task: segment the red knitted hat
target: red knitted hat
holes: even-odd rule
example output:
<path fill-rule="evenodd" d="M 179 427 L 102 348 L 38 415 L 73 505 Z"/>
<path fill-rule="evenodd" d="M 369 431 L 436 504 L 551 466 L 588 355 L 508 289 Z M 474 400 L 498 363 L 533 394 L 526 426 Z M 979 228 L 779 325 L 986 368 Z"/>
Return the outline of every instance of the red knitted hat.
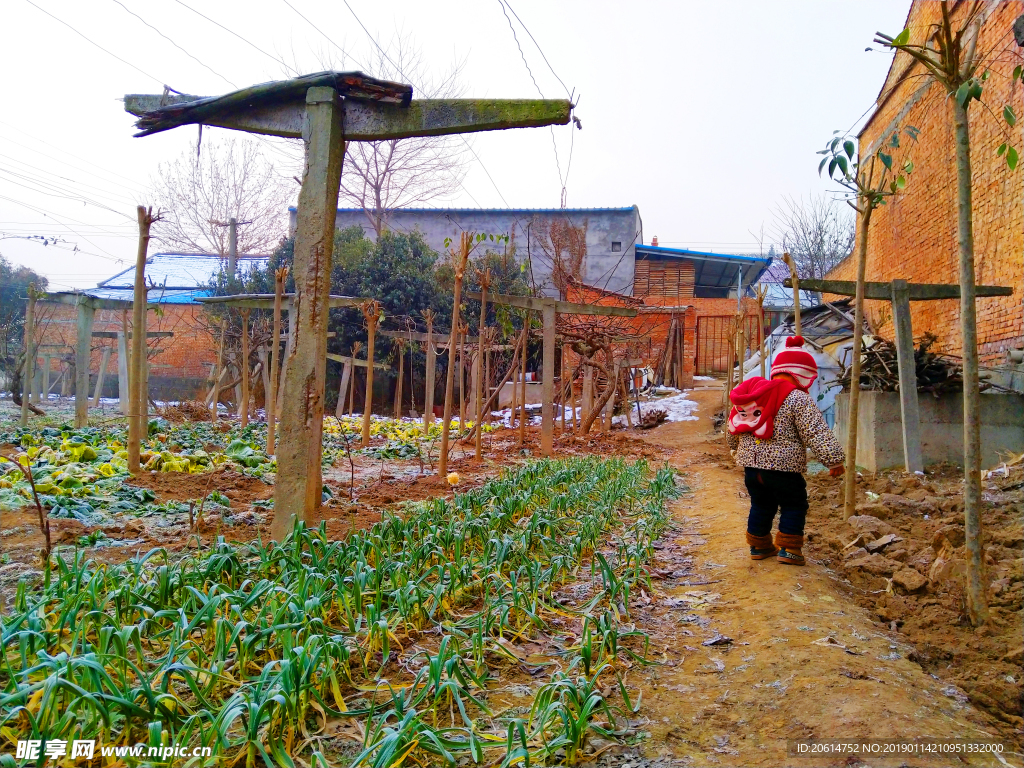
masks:
<path fill-rule="evenodd" d="M 791 374 L 802 389 L 806 391 L 818 376 L 817 364 L 813 356 L 803 349 L 804 340 L 802 336 L 793 336 L 786 339 L 785 349 L 775 355 L 771 368 L 771 376 L 781 373 Z"/>

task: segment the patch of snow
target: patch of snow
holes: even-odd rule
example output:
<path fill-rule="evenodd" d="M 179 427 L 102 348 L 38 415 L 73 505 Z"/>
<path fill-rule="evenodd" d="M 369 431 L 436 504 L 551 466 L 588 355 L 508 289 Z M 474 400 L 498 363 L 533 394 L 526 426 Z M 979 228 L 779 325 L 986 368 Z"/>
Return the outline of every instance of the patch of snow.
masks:
<path fill-rule="evenodd" d="M 642 404 L 642 408 L 654 408 L 666 410 L 667 416 L 667 421 L 673 422 L 680 421 L 696 421 L 700 418 L 693 414 L 698 410 L 698 404 L 694 401 L 689 399 L 684 391 L 678 394 Z"/>
<path fill-rule="evenodd" d="M 711 381 L 715 380 L 715 377 L 707 376 L 695 375 L 692 380 L 699 381 Z"/>

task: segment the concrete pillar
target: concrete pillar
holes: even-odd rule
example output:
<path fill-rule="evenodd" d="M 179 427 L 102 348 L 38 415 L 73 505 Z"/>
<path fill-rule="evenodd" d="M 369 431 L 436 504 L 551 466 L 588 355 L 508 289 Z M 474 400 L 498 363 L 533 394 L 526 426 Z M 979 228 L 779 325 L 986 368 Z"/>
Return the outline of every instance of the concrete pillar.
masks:
<path fill-rule="evenodd" d="M 335 416 L 340 420 L 344 414 L 345 410 L 345 403 L 348 390 L 351 383 L 352 366 L 352 362 L 344 362 L 338 395 L 338 399 Z"/>
<path fill-rule="evenodd" d="M 106 370 L 108 366 L 111 353 L 111 346 L 106 346 L 103 350 L 102 356 L 94 391 L 92 402 L 92 407 L 98 407 L 104 382 Z"/>
<path fill-rule="evenodd" d="M 295 516 L 307 521 L 321 504 L 322 475 L 321 469 L 328 306 L 336 212 L 345 146 L 342 127 L 342 103 L 334 88 L 314 87 L 307 90 L 305 124 L 303 130 L 306 152 L 306 159 L 298 204 L 293 266 L 295 290 L 290 313 L 296 315 L 289 356 L 286 362 L 280 423 L 280 441 L 277 447 L 278 469 L 274 495 L 275 511 L 271 534 L 275 540 L 282 541 L 291 530 Z"/>
<path fill-rule="evenodd" d="M 548 458 L 553 452 L 554 406 L 555 331 L 556 313 L 553 306 L 546 305 L 542 311 L 543 328 L 542 333 L 543 360 L 542 381 L 542 418 L 541 455 Z"/>
<path fill-rule="evenodd" d="M 920 429 L 920 414 L 918 398 L 909 288 L 906 280 L 898 279 L 892 281 L 892 303 L 899 375 L 900 397 L 905 466 L 907 472 L 923 472 L 923 462 Z"/>
<path fill-rule="evenodd" d="M 123 331 L 117 332 L 117 350 L 118 358 L 117 362 L 118 372 L 118 389 L 119 409 L 120 413 L 127 415 L 129 411 L 128 359 L 127 350 L 127 340 Z"/>
<path fill-rule="evenodd" d="M 48 354 L 42 356 L 44 363 L 41 371 L 43 376 L 42 385 L 42 398 L 44 402 L 48 400 L 50 385 L 51 367 L 52 356 Z"/>
<path fill-rule="evenodd" d="M 75 404 L 75 416 L 74 423 L 76 428 L 87 426 L 88 412 L 88 396 L 89 373 L 91 350 L 91 337 L 95 312 L 93 306 L 83 296 L 78 303 L 76 351 Z"/>
<path fill-rule="evenodd" d="M 434 391 L 436 383 L 436 344 L 433 339 L 432 324 L 428 324 L 428 340 L 426 344 L 426 358 L 424 412 L 424 432 L 432 424 L 434 417 L 433 409 L 434 405 Z"/>

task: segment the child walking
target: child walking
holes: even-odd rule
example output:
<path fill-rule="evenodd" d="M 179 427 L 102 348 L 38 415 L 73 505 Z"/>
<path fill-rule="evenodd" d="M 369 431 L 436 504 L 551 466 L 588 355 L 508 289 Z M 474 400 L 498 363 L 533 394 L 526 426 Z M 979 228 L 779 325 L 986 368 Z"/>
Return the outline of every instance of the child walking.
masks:
<path fill-rule="evenodd" d="M 775 356 L 771 369 L 771 380 L 753 377 L 742 382 L 729 394 L 733 406 L 728 420 L 727 441 L 739 464 L 745 468 L 745 483 L 751 501 L 746 536 L 752 560 L 762 560 L 776 555 L 779 562 L 794 565 L 805 565 L 802 549 L 808 504 L 805 479 L 807 447 L 811 448 L 820 462 L 830 469 L 830 476 L 837 477 L 843 473 L 844 451 L 807 390 L 818 376 L 817 365 L 812 355 L 803 349 L 803 337 L 795 336 L 786 339 L 786 348 Z M 778 531 L 773 542 L 771 530 L 777 512 L 779 516 Z"/>

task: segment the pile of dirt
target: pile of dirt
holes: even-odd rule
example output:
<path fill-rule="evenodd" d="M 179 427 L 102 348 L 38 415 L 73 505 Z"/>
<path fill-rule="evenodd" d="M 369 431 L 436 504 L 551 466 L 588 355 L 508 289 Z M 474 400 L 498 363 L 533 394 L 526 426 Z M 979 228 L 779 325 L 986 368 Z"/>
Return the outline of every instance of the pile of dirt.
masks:
<path fill-rule="evenodd" d="M 1024 584 L 1024 468 L 1017 466 L 984 481 L 983 523 L 991 621 L 977 630 L 968 621 L 963 586 L 965 566 L 962 469 L 939 467 L 924 477 L 895 472 L 867 475 L 859 485 L 856 515 L 845 521 L 842 512 L 842 483 L 821 475 L 809 479 L 808 554 L 846 580 L 856 601 L 873 612 L 881 624 L 906 636 L 916 647 L 915 660 L 928 672 L 959 688 L 972 703 L 993 717 L 993 727 L 1022 746 L 1024 635 L 1021 620 Z"/>
<path fill-rule="evenodd" d="M 173 472 L 144 472 L 129 479 L 125 485 L 149 489 L 155 493 L 158 501 L 186 501 L 194 499 L 200 500 L 207 497 L 211 491 L 216 490 L 230 499 L 233 507 L 247 507 L 254 501 L 268 499 L 273 495 L 273 487 L 260 479 L 227 469 L 219 469 L 211 472 L 193 474 Z"/>

